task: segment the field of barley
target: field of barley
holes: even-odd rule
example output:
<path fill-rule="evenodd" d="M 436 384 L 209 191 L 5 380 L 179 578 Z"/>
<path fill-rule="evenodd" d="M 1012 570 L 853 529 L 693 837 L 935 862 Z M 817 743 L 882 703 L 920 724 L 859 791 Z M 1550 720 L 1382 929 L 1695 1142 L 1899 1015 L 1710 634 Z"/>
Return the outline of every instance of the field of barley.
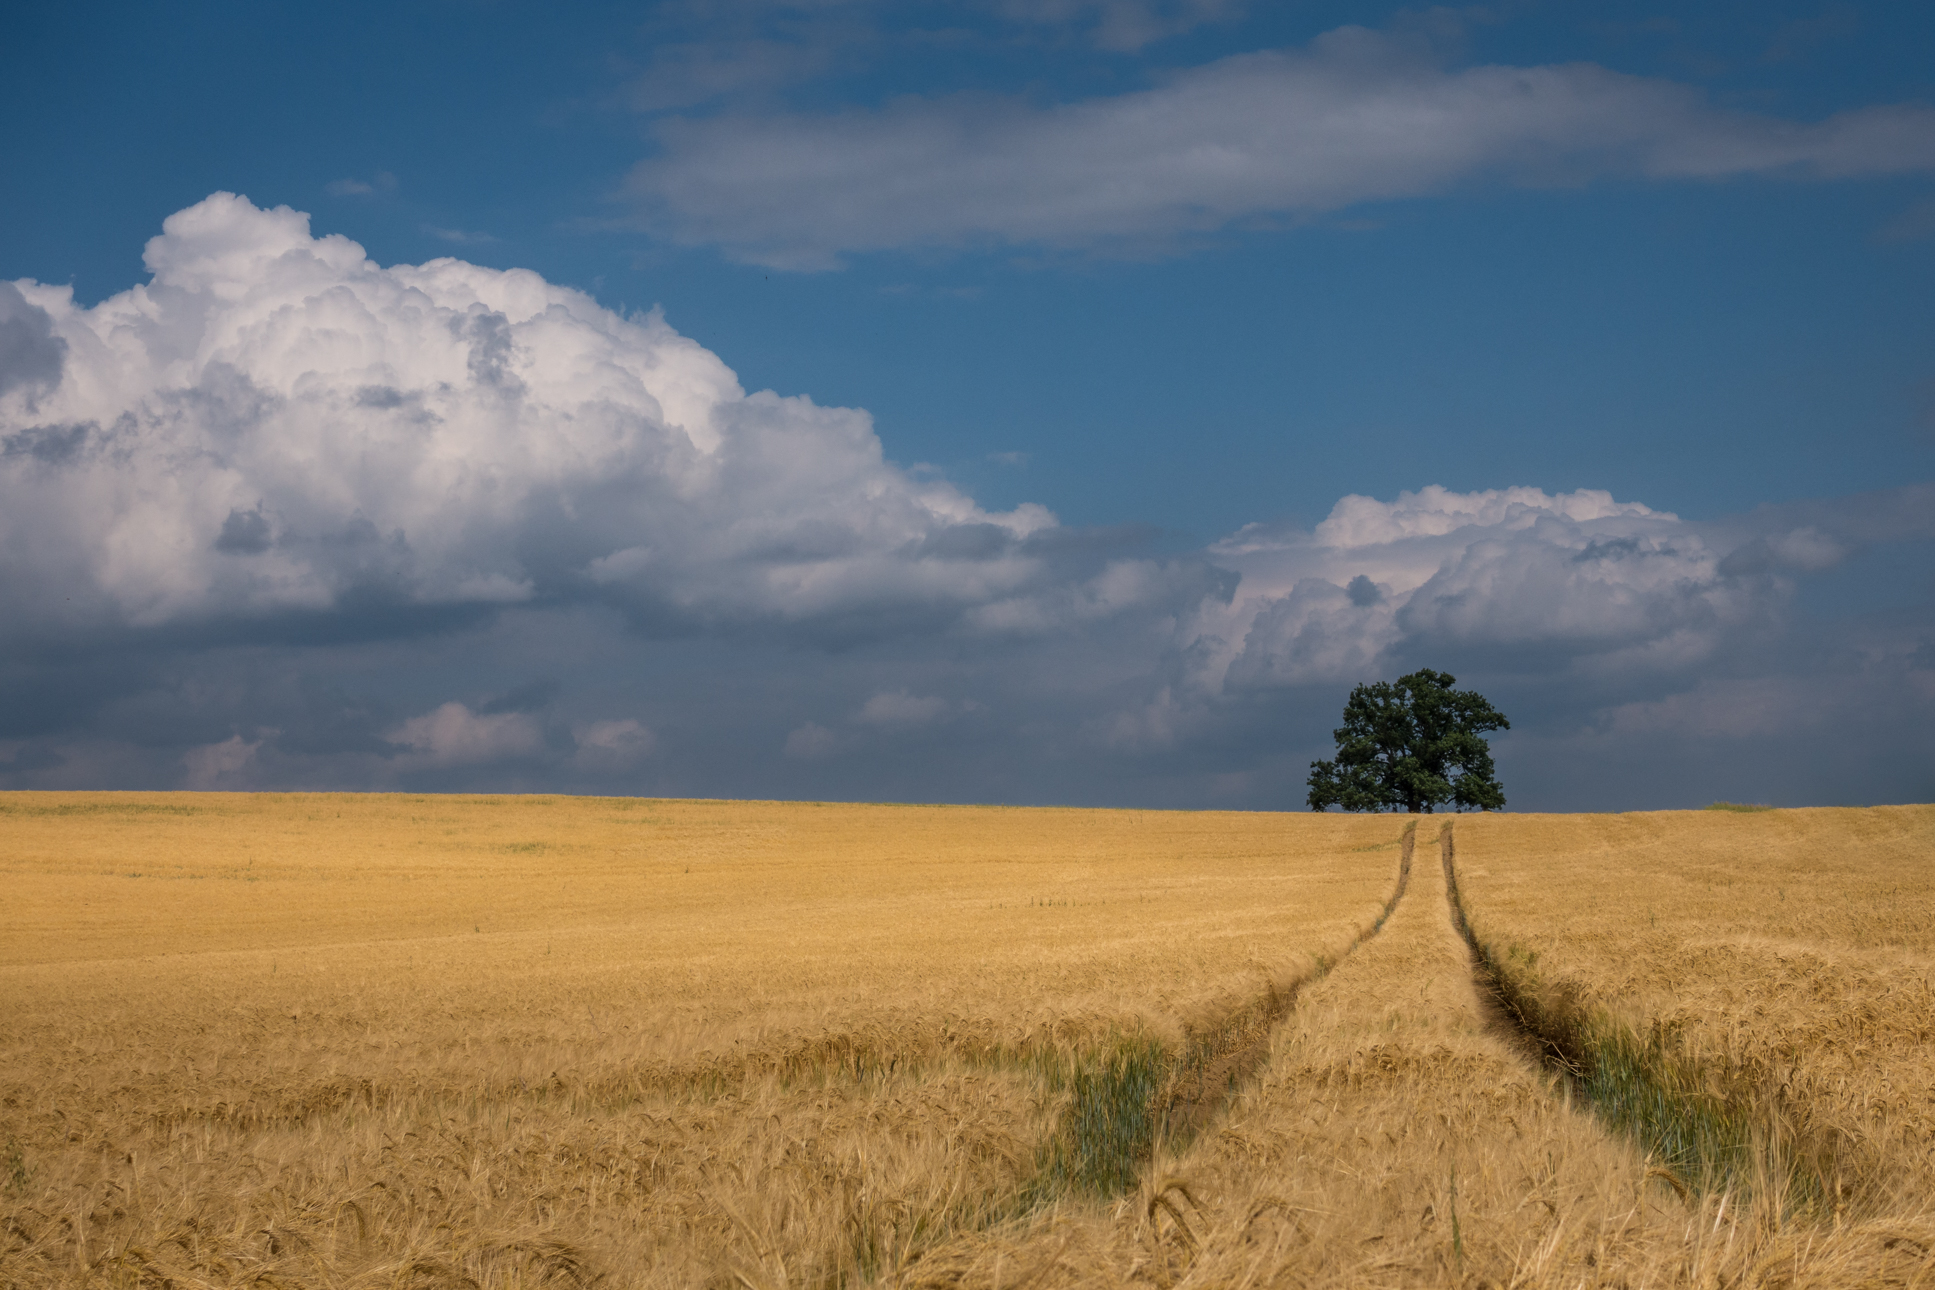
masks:
<path fill-rule="evenodd" d="M 1478 817 L 1286 815 L 508 797 L 102 794 L 0 794 L 0 1287 L 281 1285 L 346 1290 L 568 1286 L 1935 1286 L 1933 1195 L 1935 808 Z"/>

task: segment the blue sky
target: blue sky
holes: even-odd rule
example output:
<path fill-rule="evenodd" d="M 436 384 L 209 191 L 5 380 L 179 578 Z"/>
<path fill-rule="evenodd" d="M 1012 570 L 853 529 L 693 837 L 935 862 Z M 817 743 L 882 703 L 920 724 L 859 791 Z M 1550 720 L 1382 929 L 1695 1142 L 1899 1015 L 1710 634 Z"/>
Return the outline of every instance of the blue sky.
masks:
<path fill-rule="evenodd" d="M 0 217 L 0 287 L 0 581 L 12 624 L 0 629 L 0 785 L 489 788 L 1291 807 L 1352 682 L 1450 666 L 1514 717 L 1496 746 L 1513 808 L 1670 807 L 1730 796 L 1795 803 L 1928 799 L 1935 756 L 1935 17 L 1918 5 L 1513 5 L 1433 10 L 1201 0 L 703 3 L 654 5 L 96 6 L 14 15 L 0 84 L 10 131 Z M 624 449 L 593 468 L 581 362 L 605 344 L 636 381 L 596 404 Z M 429 323 L 390 271 L 446 258 Z M 1336 507 L 1356 495 L 1385 508 L 1348 543 Z M 712 391 L 701 431 L 659 382 Z M 390 544 L 388 565 L 343 555 L 365 531 Z M 1342 590 L 1360 570 L 1382 591 L 1363 605 Z M 665 453 L 710 457 L 703 484 Z M 316 247 L 351 238 L 368 264 Z"/>

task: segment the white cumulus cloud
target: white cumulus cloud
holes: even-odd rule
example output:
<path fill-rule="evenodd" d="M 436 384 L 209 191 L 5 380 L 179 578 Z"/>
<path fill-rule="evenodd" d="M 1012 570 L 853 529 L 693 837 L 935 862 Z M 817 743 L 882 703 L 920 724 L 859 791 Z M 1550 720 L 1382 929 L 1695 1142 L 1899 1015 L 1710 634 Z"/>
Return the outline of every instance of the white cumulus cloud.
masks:
<path fill-rule="evenodd" d="M 938 621 L 1027 587 L 1043 570 L 1025 540 L 1056 525 L 1040 505 L 990 514 L 945 481 L 913 477 L 886 460 L 867 413 L 764 392 L 747 394 L 721 360 L 653 315 L 627 318 L 525 270 L 492 270 L 454 259 L 382 268 L 346 237 L 311 235 L 308 216 L 221 193 L 170 217 L 145 251 L 153 280 L 84 309 L 66 286 L 0 283 L 0 593 L 11 609 L 9 629 L 45 632 L 220 622 L 282 614 L 357 614 L 378 606 L 431 609 L 593 596 L 670 624 L 922 615 Z"/>
<path fill-rule="evenodd" d="M 1206 683 L 1244 689 L 1369 676 L 1404 651 L 1430 648 L 1501 651 L 1554 666 L 1680 667 L 1706 656 L 1728 630 L 1761 619 L 1784 595 L 1783 585 L 1724 568 L 1730 550 L 1696 525 L 1596 489 L 1553 495 L 1526 487 L 1458 494 L 1435 485 L 1387 502 L 1350 495 L 1309 533 L 1250 526 L 1211 548 L 1215 558 L 1243 574 L 1234 602 L 1204 617 Z M 1814 529 L 1774 533 L 1756 542 L 1817 560 L 1826 558 L 1833 542 Z"/>
<path fill-rule="evenodd" d="M 448 702 L 425 714 L 408 719 L 387 736 L 391 742 L 409 749 L 417 764 L 438 767 L 472 765 L 534 755 L 544 748 L 543 732 L 535 718 L 521 712 L 477 713 L 461 702 Z"/>
<path fill-rule="evenodd" d="M 574 759 L 579 765 L 595 769 L 624 769 L 651 755 L 656 749 L 656 735 L 635 718 L 621 718 L 582 723 L 572 730 L 577 749 Z"/>
<path fill-rule="evenodd" d="M 248 741 L 238 734 L 223 741 L 190 749 L 183 757 L 187 788 L 204 790 L 227 786 L 242 787 L 239 778 L 254 760 L 264 740 Z"/>

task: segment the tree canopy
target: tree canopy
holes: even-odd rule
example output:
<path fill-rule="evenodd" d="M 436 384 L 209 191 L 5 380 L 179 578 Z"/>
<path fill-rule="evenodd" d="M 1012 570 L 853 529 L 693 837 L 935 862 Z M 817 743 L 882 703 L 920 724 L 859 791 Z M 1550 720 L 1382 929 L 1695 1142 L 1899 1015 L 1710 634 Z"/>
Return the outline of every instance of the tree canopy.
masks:
<path fill-rule="evenodd" d="M 1336 758 L 1310 764 L 1308 805 L 1317 812 L 1334 805 L 1350 811 L 1402 811 L 1431 813 L 1438 806 L 1451 804 L 1457 809 L 1501 809 L 1505 801 L 1483 733 L 1509 727 L 1508 719 L 1476 692 L 1454 690 L 1455 676 L 1423 669 L 1396 680 L 1356 686 L 1345 705 L 1342 726 L 1335 730 Z"/>

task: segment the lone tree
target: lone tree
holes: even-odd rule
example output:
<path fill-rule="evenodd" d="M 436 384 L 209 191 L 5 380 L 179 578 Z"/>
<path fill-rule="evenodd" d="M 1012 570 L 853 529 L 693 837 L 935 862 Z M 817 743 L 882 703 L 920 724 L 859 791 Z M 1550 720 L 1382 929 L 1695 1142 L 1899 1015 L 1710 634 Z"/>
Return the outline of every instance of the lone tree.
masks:
<path fill-rule="evenodd" d="M 1335 804 L 1349 811 L 1430 811 L 1450 802 L 1458 809 L 1502 809 L 1505 800 L 1483 732 L 1509 728 L 1509 721 L 1476 692 L 1453 690 L 1454 676 L 1422 669 L 1395 681 L 1356 686 L 1345 705 L 1342 726 L 1335 731 L 1336 759 L 1311 763 L 1308 805 L 1317 812 Z"/>

